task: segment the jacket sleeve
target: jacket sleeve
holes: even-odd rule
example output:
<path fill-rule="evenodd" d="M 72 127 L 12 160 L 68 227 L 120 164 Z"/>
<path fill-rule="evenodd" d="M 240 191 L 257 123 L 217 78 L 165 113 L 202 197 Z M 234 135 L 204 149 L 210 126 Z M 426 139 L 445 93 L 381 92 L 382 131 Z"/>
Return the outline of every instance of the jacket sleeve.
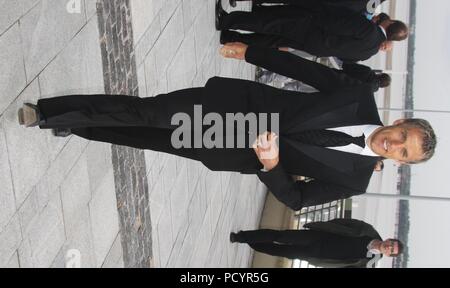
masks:
<path fill-rule="evenodd" d="M 374 26 L 371 22 L 361 15 L 355 14 L 356 15 L 346 17 L 342 17 L 337 15 L 325 15 L 321 22 L 324 32 L 329 35 L 356 38 L 363 39 L 369 33 L 375 31 Z"/>
<path fill-rule="evenodd" d="M 354 228 L 359 230 L 360 229 L 363 227 L 367 226 L 368 224 L 360 220 L 354 219 L 343 218 L 341 219 L 334 219 L 330 221 L 328 222 L 330 222 Z"/>
<path fill-rule="evenodd" d="M 354 229 L 357 234 L 354 236 L 366 236 L 376 238 L 381 238 L 377 231 L 376 230 L 373 226 L 363 221 L 354 219 L 335 219 L 331 222 L 338 224 Z"/>
<path fill-rule="evenodd" d="M 280 164 L 269 172 L 259 172 L 258 176 L 260 179 L 269 189 L 279 201 L 294 210 L 299 210 L 305 207 L 323 204 L 333 201 L 350 197 L 354 195 L 361 194 L 365 192 L 350 189 L 340 186 L 326 183 L 316 180 L 310 182 L 294 181 L 291 176 L 287 174 L 281 164 Z"/>
<path fill-rule="evenodd" d="M 375 238 L 380 238 L 373 226 L 362 221 L 354 219 L 334 219 L 327 222 L 315 222 L 309 223 L 304 225 L 304 227 L 312 230 L 319 231 L 327 232 L 339 235 L 353 237 L 358 237 L 367 236 Z"/>
<path fill-rule="evenodd" d="M 345 63 L 345 61 L 342 67 L 344 73 L 353 78 L 358 79 L 364 82 L 367 82 L 375 73 L 370 67 L 363 65 L 355 63 Z"/>
<path fill-rule="evenodd" d="M 291 53 L 277 50 L 272 48 L 252 46 L 249 46 L 246 53 L 246 60 L 247 62 L 285 76 L 305 83 L 317 89 L 322 92 L 332 92 L 338 89 L 346 87 L 360 85 L 360 81 L 349 76 L 342 72 L 328 67 L 319 63 L 314 62 L 295 55 Z"/>

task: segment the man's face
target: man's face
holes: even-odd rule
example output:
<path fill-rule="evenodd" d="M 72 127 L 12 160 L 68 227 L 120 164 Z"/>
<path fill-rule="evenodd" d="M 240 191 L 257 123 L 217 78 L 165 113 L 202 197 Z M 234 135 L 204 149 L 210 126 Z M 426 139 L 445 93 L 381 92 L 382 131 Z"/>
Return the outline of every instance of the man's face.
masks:
<path fill-rule="evenodd" d="M 399 120 L 394 123 L 394 126 L 382 127 L 374 133 L 369 140 L 368 144 L 373 151 L 380 156 L 385 158 L 394 160 L 402 164 L 419 161 L 423 159 L 423 134 L 420 129 L 403 124 L 404 120 Z"/>
<path fill-rule="evenodd" d="M 391 255 L 398 255 L 399 250 L 398 243 L 397 241 L 387 240 L 385 241 L 383 241 L 380 246 L 380 251 L 383 255 L 387 257 L 391 257 Z"/>

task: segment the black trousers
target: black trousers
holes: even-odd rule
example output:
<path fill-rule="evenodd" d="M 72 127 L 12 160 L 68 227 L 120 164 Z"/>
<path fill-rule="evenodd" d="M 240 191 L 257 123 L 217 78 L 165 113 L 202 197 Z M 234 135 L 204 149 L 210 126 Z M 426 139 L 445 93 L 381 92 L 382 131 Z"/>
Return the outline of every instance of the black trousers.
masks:
<path fill-rule="evenodd" d="M 272 47 L 288 47 L 300 50 L 304 49 L 304 44 L 306 40 L 307 31 L 312 21 L 313 15 L 300 9 L 286 6 L 279 6 L 275 7 L 261 7 L 257 10 L 252 12 L 245 12 L 239 11 L 230 13 L 222 18 L 221 27 L 223 31 L 230 30 L 243 30 L 255 33 L 254 34 L 230 33 L 224 33 L 221 40 L 223 42 L 242 42 L 251 45 L 262 45 Z"/>
<path fill-rule="evenodd" d="M 285 258 L 296 259 L 304 257 L 320 257 L 321 243 L 326 236 L 326 233 L 308 230 L 290 230 L 282 231 L 262 229 L 263 230 L 246 231 L 242 231 L 237 234 L 237 240 L 242 243 L 246 243 L 256 251 L 274 256 L 287 257 Z"/>
<path fill-rule="evenodd" d="M 220 40 L 221 44 L 225 44 L 235 42 L 240 42 L 248 45 L 268 47 L 277 48 L 287 47 L 299 50 L 303 50 L 303 45 L 298 44 L 298 42 L 282 37 L 275 35 L 269 35 L 257 33 L 241 33 L 234 31 L 222 31 Z"/>
<path fill-rule="evenodd" d="M 172 116 L 177 113 L 186 113 L 193 119 L 194 105 L 201 104 L 202 93 L 204 88 L 191 88 L 153 97 L 145 98 L 117 95 L 79 95 L 67 96 L 38 100 L 38 106 L 45 119 L 45 124 L 40 127 L 41 129 L 70 128 L 73 134 L 90 140 L 143 149 L 147 149 L 171 154 L 199 161 L 197 149 L 190 148 L 175 149 L 171 142 L 172 132 L 179 126 L 171 124 Z"/>
<path fill-rule="evenodd" d="M 251 1 L 258 5 L 265 4 L 285 4 L 294 5 L 298 4 L 298 0 L 235 0 L 239 2 L 246 1 Z M 309 0 L 312 1 L 318 1 L 316 0 Z"/>
<path fill-rule="evenodd" d="M 254 7 L 258 9 L 260 5 L 267 4 L 277 4 L 290 5 L 302 8 L 311 11 L 320 12 L 328 8 L 334 9 L 348 9 L 352 12 L 359 13 L 363 13 L 366 7 L 369 0 L 235 0 L 238 1 L 252 1 Z M 382 3 L 387 0 L 381 0 L 381 4 Z M 343 12 L 342 10 L 339 12 Z"/>
<path fill-rule="evenodd" d="M 249 1 L 253 2 L 253 6 L 257 6 L 254 8 L 258 8 L 258 6 L 265 4 L 277 4 L 299 6 L 303 8 L 308 8 L 308 9 L 317 7 L 321 7 L 319 5 L 327 1 L 311 0 L 261 0 L 235 0 L 238 1 Z"/>

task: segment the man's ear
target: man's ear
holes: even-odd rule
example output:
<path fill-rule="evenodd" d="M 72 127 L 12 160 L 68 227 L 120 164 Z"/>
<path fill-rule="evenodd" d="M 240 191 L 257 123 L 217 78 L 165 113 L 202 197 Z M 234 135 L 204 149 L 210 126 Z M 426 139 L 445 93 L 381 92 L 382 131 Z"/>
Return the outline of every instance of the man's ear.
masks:
<path fill-rule="evenodd" d="M 396 120 L 393 124 L 395 126 L 397 126 L 402 124 L 407 120 L 405 119 L 398 119 L 400 120 Z"/>

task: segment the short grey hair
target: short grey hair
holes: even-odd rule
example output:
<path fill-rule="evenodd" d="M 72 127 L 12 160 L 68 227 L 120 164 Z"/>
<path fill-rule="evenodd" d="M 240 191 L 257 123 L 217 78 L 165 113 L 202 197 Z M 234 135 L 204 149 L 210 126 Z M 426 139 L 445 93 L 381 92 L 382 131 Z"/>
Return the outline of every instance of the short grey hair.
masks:
<path fill-rule="evenodd" d="M 421 119 L 407 119 L 401 124 L 404 124 L 421 130 L 423 135 L 423 142 L 422 147 L 423 153 L 423 157 L 420 161 L 409 162 L 409 164 L 417 164 L 421 163 L 426 162 L 431 159 L 434 155 L 437 144 L 437 139 L 434 130 L 431 125 L 427 120 Z"/>

